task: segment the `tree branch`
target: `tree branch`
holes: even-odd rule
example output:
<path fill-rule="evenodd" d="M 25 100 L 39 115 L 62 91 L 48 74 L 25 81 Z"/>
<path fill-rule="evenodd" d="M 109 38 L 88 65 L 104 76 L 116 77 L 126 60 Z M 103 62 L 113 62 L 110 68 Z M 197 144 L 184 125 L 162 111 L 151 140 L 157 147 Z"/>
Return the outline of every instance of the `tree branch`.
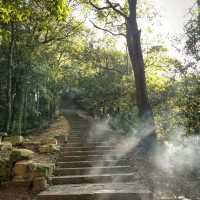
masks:
<path fill-rule="evenodd" d="M 117 13 L 126 19 L 129 17 L 125 14 L 125 13 L 118 9 L 116 8 L 119 7 L 121 8 L 120 4 L 117 3 L 113 4 L 110 0 L 106 0 L 106 2 L 109 6 L 111 8 Z"/>
<path fill-rule="evenodd" d="M 127 19 L 128 18 L 126 14 L 121 11 L 122 10 L 117 9 L 117 7 L 120 7 L 121 8 L 120 4 L 116 3 L 114 5 L 111 1 L 110 3 L 110 0 L 106 0 L 106 3 L 109 5 L 107 6 L 100 7 L 95 4 L 90 0 L 89 0 L 89 4 L 97 10 L 99 11 L 111 9 L 115 11 L 117 13 L 123 17 Z"/>
<path fill-rule="evenodd" d="M 89 0 L 89 4 L 97 10 L 101 11 L 102 10 L 106 10 L 112 8 L 109 6 L 100 7 L 95 4 L 90 0 Z"/>
<path fill-rule="evenodd" d="M 123 33 L 115 33 L 107 29 L 97 26 L 94 22 L 90 21 L 94 27 L 105 32 L 107 32 L 113 35 L 114 36 L 122 36 L 126 37 L 127 36 Z"/>

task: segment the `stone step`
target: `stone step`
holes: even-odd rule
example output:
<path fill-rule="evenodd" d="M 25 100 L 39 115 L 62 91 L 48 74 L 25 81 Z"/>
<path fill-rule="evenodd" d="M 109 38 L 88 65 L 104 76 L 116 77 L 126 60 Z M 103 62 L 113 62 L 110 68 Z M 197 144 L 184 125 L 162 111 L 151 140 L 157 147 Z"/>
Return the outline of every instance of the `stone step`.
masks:
<path fill-rule="evenodd" d="M 71 122 L 72 127 L 76 128 L 79 127 L 88 127 L 88 124 L 83 121 L 75 121 Z"/>
<path fill-rule="evenodd" d="M 82 137 L 80 136 L 68 136 L 68 139 L 82 139 Z"/>
<path fill-rule="evenodd" d="M 76 139 L 81 138 L 81 135 L 68 134 L 70 135 L 67 137 L 71 138 L 75 138 Z"/>
<path fill-rule="evenodd" d="M 110 155 L 89 155 L 73 156 L 59 156 L 61 157 L 57 160 L 60 161 L 66 161 L 64 162 L 71 161 L 83 161 L 90 160 L 94 161 L 103 160 L 125 160 L 125 157 L 123 157 L 118 155 L 114 155 L 108 154 Z"/>
<path fill-rule="evenodd" d="M 69 168 L 86 167 L 90 167 L 97 166 L 95 167 L 107 166 L 111 166 L 122 165 L 120 166 L 128 165 L 128 161 L 118 161 L 117 163 L 115 159 L 115 161 L 111 160 L 104 160 L 100 161 L 78 161 L 62 162 L 57 162 L 57 166 L 61 168 Z"/>
<path fill-rule="evenodd" d="M 72 151 L 85 151 L 100 150 L 98 151 L 105 150 L 111 150 L 114 148 L 111 146 L 92 146 L 88 147 L 90 146 L 80 147 L 68 147 L 66 144 L 61 150 L 62 152 L 69 151 L 67 152 Z"/>
<path fill-rule="evenodd" d="M 154 199 L 152 194 L 142 183 L 135 181 L 136 182 L 122 183 L 117 183 L 95 184 L 79 184 L 75 185 L 71 184 L 67 185 L 61 185 L 51 186 L 47 191 L 41 192 L 38 196 L 38 200 L 150 200 Z"/>
<path fill-rule="evenodd" d="M 71 139 L 72 138 L 68 138 L 68 143 L 71 143 L 69 144 L 73 143 L 77 144 L 76 143 L 84 145 L 85 144 L 94 144 L 92 145 L 101 144 L 108 144 L 108 143 L 105 139 L 103 140 L 88 140 L 85 138 L 78 138 L 80 139 L 75 138 Z"/>
<path fill-rule="evenodd" d="M 53 175 L 58 176 L 75 175 L 98 174 L 119 173 L 129 173 L 133 172 L 132 168 L 129 166 L 110 166 L 112 167 L 106 166 L 108 167 L 91 167 L 73 168 L 56 168 Z"/>
<path fill-rule="evenodd" d="M 139 179 L 138 175 L 135 173 L 123 173 L 119 174 L 101 174 L 93 175 L 95 174 L 89 175 L 79 175 L 61 176 L 56 176 L 52 177 L 52 183 L 55 185 L 71 184 L 75 184 L 92 183 L 99 183 L 124 182 L 128 182 Z"/>
<path fill-rule="evenodd" d="M 103 146 L 107 146 L 110 145 L 108 146 L 112 145 L 107 143 L 108 142 L 96 142 L 90 143 L 86 142 L 88 143 L 74 142 L 68 142 L 66 143 L 67 147 L 90 147 Z"/>
<path fill-rule="evenodd" d="M 83 144 L 85 142 L 84 139 L 71 139 L 69 137 L 67 143 L 82 143 Z"/>
<path fill-rule="evenodd" d="M 78 129 L 73 129 L 72 128 L 71 133 L 77 133 L 75 132 L 80 133 L 87 131 L 86 130 L 86 128 L 76 128 Z"/>
<path fill-rule="evenodd" d="M 74 130 L 79 130 L 87 127 L 88 126 L 84 126 L 80 124 L 76 123 L 75 123 L 71 125 L 73 131 Z"/>
<path fill-rule="evenodd" d="M 71 135 L 78 136 L 80 136 L 82 132 L 81 130 L 71 130 Z"/>
<path fill-rule="evenodd" d="M 74 132 L 69 133 L 77 137 L 83 137 L 83 133 L 81 132 L 82 133 Z"/>
<path fill-rule="evenodd" d="M 88 126 L 88 123 L 86 121 L 80 120 L 76 120 L 74 121 L 70 121 L 71 123 L 71 125 L 75 125 L 76 127 L 79 126 Z"/>
<path fill-rule="evenodd" d="M 61 155 L 64 156 L 74 156 L 89 155 L 102 155 L 113 154 L 117 151 L 111 150 L 91 150 L 89 151 L 65 151 L 61 152 Z"/>

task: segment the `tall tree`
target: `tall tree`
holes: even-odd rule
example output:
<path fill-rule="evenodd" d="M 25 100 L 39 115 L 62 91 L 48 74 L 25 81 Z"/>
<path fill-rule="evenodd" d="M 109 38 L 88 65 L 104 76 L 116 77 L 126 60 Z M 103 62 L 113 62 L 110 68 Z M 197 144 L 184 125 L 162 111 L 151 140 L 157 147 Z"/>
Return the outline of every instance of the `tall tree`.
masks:
<path fill-rule="evenodd" d="M 147 125 L 151 125 L 152 129 L 152 133 L 155 137 L 155 128 L 152 110 L 148 99 L 146 82 L 145 73 L 145 66 L 144 62 L 142 49 L 141 44 L 141 30 L 139 30 L 137 22 L 137 0 L 129 0 L 122 6 L 121 4 L 112 2 L 110 0 L 106 0 L 103 4 L 105 4 L 102 6 L 90 0 L 89 2 L 91 6 L 95 9 L 100 17 L 108 18 L 110 11 L 113 13 L 111 17 L 113 20 L 112 24 L 114 24 L 114 20 L 116 20 L 116 15 L 123 19 L 125 23 L 125 33 L 119 33 L 113 32 L 105 28 L 100 27 L 93 23 L 95 27 L 108 32 L 114 35 L 121 35 L 125 36 L 128 48 L 128 50 L 134 74 L 135 79 L 136 93 L 136 100 L 140 118 L 142 123 Z M 107 24 L 110 24 L 107 22 L 106 20 Z M 117 28 L 118 30 L 121 28 Z"/>

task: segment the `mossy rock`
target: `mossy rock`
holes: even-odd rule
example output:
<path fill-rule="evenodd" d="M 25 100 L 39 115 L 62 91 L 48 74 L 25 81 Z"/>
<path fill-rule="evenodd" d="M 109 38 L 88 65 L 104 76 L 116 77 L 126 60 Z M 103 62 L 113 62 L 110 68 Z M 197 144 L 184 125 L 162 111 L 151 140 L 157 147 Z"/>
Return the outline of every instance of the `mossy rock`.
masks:
<path fill-rule="evenodd" d="M 39 147 L 39 152 L 42 153 L 56 153 L 60 151 L 60 146 L 52 144 L 48 144 L 50 145 L 43 145 Z"/>
<path fill-rule="evenodd" d="M 18 161 L 25 160 L 29 160 L 33 158 L 33 156 L 34 152 L 30 150 L 26 149 L 13 149 L 10 155 L 10 159 L 12 163 L 14 163 Z"/>
<path fill-rule="evenodd" d="M 48 145 L 52 144 L 53 145 L 57 145 L 57 139 L 53 138 L 45 138 L 41 139 L 40 143 L 43 145 Z"/>
<path fill-rule="evenodd" d="M 12 164 L 8 158 L 1 158 L 0 156 L 0 185 L 2 182 L 9 181 L 11 177 L 12 172 L 11 168 L 12 170 Z"/>
<path fill-rule="evenodd" d="M 4 140 L 6 142 L 11 142 L 13 146 L 14 145 L 18 145 L 22 144 L 24 140 L 23 136 L 8 136 L 10 137 L 5 137 Z"/>
<path fill-rule="evenodd" d="M 0 143 L 0 151 L 11 151 L 12 149 L 12 143 L 8 142 L 2 142 L 4 143 Z"/>
<path fill-rule="evenodd" d="M 53 175 L 53 172 L 55 168 L 55 165 L 53 164 L 36 163 L 34 163 L 32 164 L 33 178 L 39 177 L 43 177 L 47 178 Z"/>

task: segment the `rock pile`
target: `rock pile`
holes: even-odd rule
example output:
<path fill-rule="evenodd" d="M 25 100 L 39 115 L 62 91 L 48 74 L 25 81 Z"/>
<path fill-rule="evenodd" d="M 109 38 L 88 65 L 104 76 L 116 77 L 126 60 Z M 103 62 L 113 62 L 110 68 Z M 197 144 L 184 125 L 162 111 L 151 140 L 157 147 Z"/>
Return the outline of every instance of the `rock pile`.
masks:
<path fill-rule="evenodd" d="M 55 165 L 51 163 L 50 164 L 42 163 L 37 162 L 33 160 L 34 155 L 42 154 L 46 153 L 50 154 L 59 152 L 60 148 L 57 138 L 52 138 L 42 139 L 38 142 L 32 141 L 25 139 L 21 136 L 11 136 L 9 137 L 5 137 L 3 141 L 0 144 L 0 184 L 7 182 L 10 182 L 16 186 L 21 186 L 31 188 L 33 192 L 38 192 L 43 190 L 47 188 L 50 182 L 49 177 L 51 177 L 54 171 Z M 60 136 L 56 136 L 61 142 L 65 140 Z"/>

